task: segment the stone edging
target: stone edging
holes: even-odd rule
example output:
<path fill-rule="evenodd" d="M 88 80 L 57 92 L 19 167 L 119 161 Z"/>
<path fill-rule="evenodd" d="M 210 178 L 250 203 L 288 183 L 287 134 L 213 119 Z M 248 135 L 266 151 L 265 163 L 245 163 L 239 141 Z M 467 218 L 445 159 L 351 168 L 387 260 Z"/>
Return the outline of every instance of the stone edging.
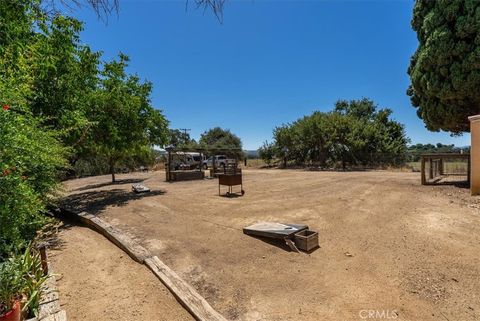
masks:
<path fill-rule="evenodd" d="M 214 310 L 206 300 L 192 287 L 161 261 L 158 257 L 153 255 L 147 250 L 108 223 L 97 217 L 86 212 L 76 213 L 69 209 L 62 209 L 61 213 L 71 218 L 78 220 L 88 227 L 95 230 L 103 235 L 124 251 L 133 259 L 139 263 L 145 264 L 170 291 L 195 319 L 199 321 L 228 321 L 221 314 Z M 50 321 L 57 321 L 57 319 L 47 320 Z"/>

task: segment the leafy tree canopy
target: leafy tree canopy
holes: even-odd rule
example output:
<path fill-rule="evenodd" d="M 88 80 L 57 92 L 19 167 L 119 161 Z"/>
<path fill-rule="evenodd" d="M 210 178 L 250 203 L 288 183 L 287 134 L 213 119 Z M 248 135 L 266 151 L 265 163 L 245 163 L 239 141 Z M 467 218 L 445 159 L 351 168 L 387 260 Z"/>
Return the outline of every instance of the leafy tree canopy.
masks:
<path fill-rule="evenodd" d="M 202 133 L 199 141 L 200 145 L 203 145 L 211 147 L 220 148 L 235 148 L 242 149 L 242 143 L 240 138 L 234 134 L 228 129 L 223 129 L 219 127 L 215 127 L 206 131 Z"/>
<path fill-rule="evenodd" d="M 106 159 L 115 165 L 121 157 L 132 163 L 151 160 L 151 145 L 163 145 L 166 141 L 167 122 L 161 112 L 153 108 L 150 101 L 151 84 L 125 72 L 128 60 L 126 56 L 120 55 L 119 61 L 100 64 L 101 55 L 80 42 L 81 23 L 75 19 L 58 14 L 47 14 L 43 9 L 41 0 L 1 0 L 0 5 L 0 219 L 0 261 L 15 247 L 30 241 L 45 221 L 43 212 L 52 201 L 61 174 L 67 167 L 67 158 L 72 165 L 78 160 L 89 157 Z"/>
<path fill-rule="evenodd" d="M 112 181 L 115 181 L 115 166 L 120 159 L 140 153 L 147 147 L 153 147 L 153 145 L 165 145 L 167 138 L 168 122 L 159 110 L 152 108 L 150 99 L 152 84 L 148 82 L 141 83 L 139 77 L 128 75 L 125 70 L 129 60 L 126 55 L 120 54 L 119 59 L 105 64 L 102 73 L 102 78 L 90 114 L 95 125 L 92 130 L 90 147 L 97 153 L 105 156 L 108 160 Z"/>
<path fill-rule="evenodd" d="M 240 138 L 234 134 L 228 129 L 223 129 L 219 127 L 214 128 L 210 129 L 201 134 L 199 141 L 199 145 L 206 148 L 221 148 L 242 149 L 242 143 Z M 242 151 L 237 152 L 227 153 L 229 156 L 241 158 L 244 156 Z"/>
<path fill-rule="evenodd" d="M 443 130 L 458 134 L 469 130 L 469 122 L 467 117 L 480 113 L 480 1 L 474 0 L 436 1 L 416 0 L 414 8 L 412 23 L 413 30 L 417 32 L 419 45 L 411 60 L 408 70 L 411 80 L 411 84 L 407 92 L 411 99 L 412 104 L 417 108 L 417 114 L 425 123 L 427 128 L 434 131 Z"/>
<path fill-rule="evenodd" d="M 374 102 L 368 99 L 348 101 L 337 101 L 332 112 L 321 112 L 317 111 L 290 124 L 286 124 L 275 128 L 273 133 L 274 139 L 274 146 L 267 143 L 260 149 L 266 156 L 272 157 L 268 154 L 275 150 L 277 157 L 288 159 L 297 163 L 314 163 L 322 166 L 333 165 L 340 162 L 344 168 L 348 164 L 390 164 L 402 162 L 408 140 L 405 135 L 404 127 L 399 123 L 390 119 L 391 109 L 379 109 Z"/>
<path fill-rule="evenodd" d="M 168 136 L 168 146 L 179 147 L 192 146 L 196 145 L 196 141 L 190 137 L 189 133 L 181 130 L 179 129 L 169 129 Z"/>

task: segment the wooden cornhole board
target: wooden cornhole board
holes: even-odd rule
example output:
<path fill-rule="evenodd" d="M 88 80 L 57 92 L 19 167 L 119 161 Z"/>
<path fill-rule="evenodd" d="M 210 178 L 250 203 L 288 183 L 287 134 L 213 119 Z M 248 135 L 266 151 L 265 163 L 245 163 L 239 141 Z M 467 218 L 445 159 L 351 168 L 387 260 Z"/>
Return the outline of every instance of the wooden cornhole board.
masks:
<path fill-rule="evenodd" d="M 294 234 L 298 232 L 309 228 L 307 225 L 290 224 L 286 224 L 273 222 L 259 222 L 243 228 L 244 234 L 250 235 L 254 235 L 272 238 L 284 239 L 289 237 L 293 237 Z"/>
<path fill-rule="evenodd" d="M 243 228 L 244 234 L 265 237 L 277 239 L 283 239 L 290 248 L 296 252 L 300 252 L 292 239 L 295 239 L 295 234 L 304 231 L 308 230 L 308 226 L 304 225 L 284 223 L 268 222 L 259 222 Z"/>

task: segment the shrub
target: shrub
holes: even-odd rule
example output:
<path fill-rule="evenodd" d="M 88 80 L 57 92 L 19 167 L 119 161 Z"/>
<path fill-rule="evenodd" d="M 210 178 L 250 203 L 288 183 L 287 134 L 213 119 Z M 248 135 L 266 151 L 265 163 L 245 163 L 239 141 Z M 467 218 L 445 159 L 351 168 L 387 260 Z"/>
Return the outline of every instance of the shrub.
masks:
<path fill-rule="evenodd" d="M 24 246 L 34 237 L 37 230 L 46 223 L 46 218 L 42 213 L 51 201 L 58 183 L 59 170 L 66 168 L 66 149 L 61 146 L 54 131 L 41 129 L 39 121 L 26 113 L 20 113 L 11 108 L 1 108 L 0 113 L 0 250 L 0 261 L 5 260 L 14 249 Z"/>
<path fill-rule="evenodd" d="M 265 141 L 262 146 L 258 149 L 258 156 L 263 160 L 264 160 L 267 165 L 270 166 L 272 162 L 276 155 L 276 148 L 275 144 Z"/>

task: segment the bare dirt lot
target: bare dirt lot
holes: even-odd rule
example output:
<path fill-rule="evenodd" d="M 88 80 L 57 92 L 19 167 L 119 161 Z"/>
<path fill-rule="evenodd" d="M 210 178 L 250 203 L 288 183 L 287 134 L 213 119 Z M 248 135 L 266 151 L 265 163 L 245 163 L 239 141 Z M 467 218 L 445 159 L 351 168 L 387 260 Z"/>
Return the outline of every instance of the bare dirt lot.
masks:
<path fill-rule="evenodd" d="M 195 320 L 178 303 L 171 293 L 156 278 L 147 268 L 132 261 L 128 255 L 111 243 L 104 237 L 85 227 L 74 226 L 61 231 L 58 236 L 62 244 L 60 248 L 51 252 L 50 257 L 57 275 L 57 283 L 60 293 L 60 300 L 69 320 L 129 321 L 134 320 L 163 321 L 191 321 Z"/>
<path fill-rule="evenodd" d="M 382 171 L 360 172 L 313 172 L 297 170 L 244 170 L 245 196 L 236 198 L 218 197 L 217 180 L 165 183 L 164 172 L 119 174 L 120 183 L 111 185 L 109 176 L 85 178 L 65 182 L 69 204 L 99 216 L 133 237 L 162 260 L 200 292 L 215 309 L 231 320 L 266 320 L 270 321 L 395 319 L 417 321 L 440 320 L 480 320 L 480 224 L 479 199 L 470 197 L 468 189 L 451 186 L 421 186 L 419 174 Z M 291 252 L 280 243 L 273 244 L 242 234 L 242 227 L 257 221 L 271 221 L 304 224 L 319 232 L 320 248 L 310 254 Z M 142 182 L 153 190 L 150 194 L 136 195 L 130 191 L 131 183 Z"/>

